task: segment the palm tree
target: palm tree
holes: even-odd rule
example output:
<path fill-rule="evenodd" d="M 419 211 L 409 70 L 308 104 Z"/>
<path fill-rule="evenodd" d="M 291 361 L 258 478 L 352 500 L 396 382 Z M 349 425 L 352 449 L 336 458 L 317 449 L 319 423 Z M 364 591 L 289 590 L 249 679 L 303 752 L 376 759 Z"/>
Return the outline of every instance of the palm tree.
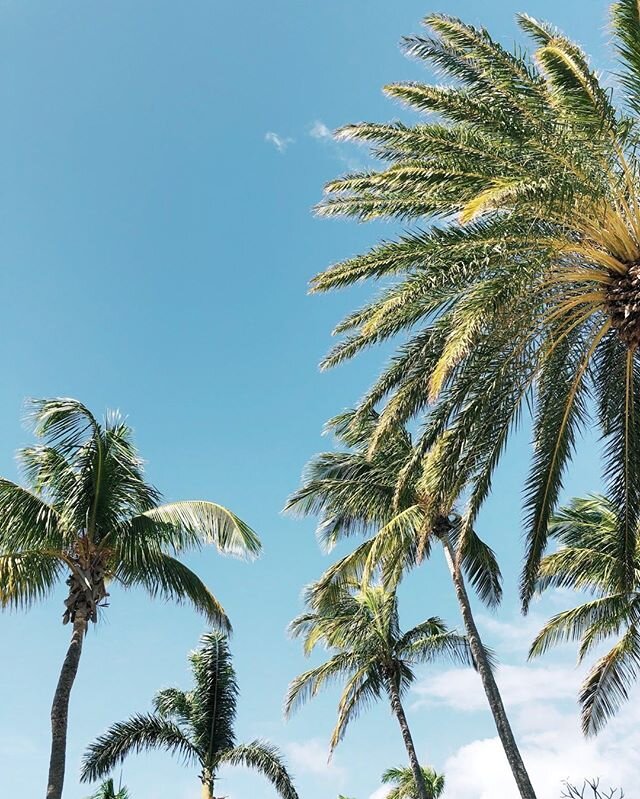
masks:
<path fill-rule="evenodd" d="M 583 732 L 588 735 L 598 733 L 628 697 L 629 684 L 636 678 L 640 661 L 640 546 L 636 546 L 635 565 L 635 588 L 631 591 L 627 589 L 624 562 L 620 554 L 623 538 L 620 533 L 620 514 L 614 503 L 603 496 L 574 499 L 553 517 L 550 526 L 550 533 L 560 545 L 559 549 L 541 560 L 537 590 L 553 587 L 570 588 L 590 594 L 592 598 L 576 607 L 558 614 L 549 620 L 531 646 L 531 656 L 538 656 L 560 642 L 580 640 L 579 661 L 583 661 L 594 648 L 611 637 L 619 637 L 610 650 L 596 662 L 583 683 L 580 694 Z"/>
<path fill-rule="evenodd" d="M 299 799 L 277 748 L 266 742 L 255 740 L 246 744 L 236 745 L 234 730 L 238 689 L 226 636 L 218 631 L 202 635 L 199 648 L 189 656 L 195 688 L 187 692 L 174 688 L 163 689 L 153 698 L 154 712 L 150 714 L 137 714 L 125 721 L 116 723 L 90 745 L 84 757 L 81 780 L 89 781 L 104 777 L 130 754 L 159 749 L 179 757 L 185 763 L 199 766 L 203 799 L 213 799 L 213 789 L 220 769 L 225 766 L 244 766 L 261 772 L 272 784 L 282 799 Z"/>
<path fill-rule="evenodd" d="M 304 652 L 309 655 L 321 641 L 334 654 L 325 663 L 298 676 L 290 685 L 285 705 L 285 712 L 287 716 L 333 680 L 344 679 L 346 683 L 339 702 L 337 723 L 333 731 L 330 743 L 330 754 L 342 739 L 350 722 L 365 708 L 375 700 L 386 696 L 400 727 L 420 799 L 430 799 L 427 790 L 402 702 L 403 696 L 415 679 L 414 666 L 444 657 L 471 665 L 472 659 L 466 638 L 448 630 L 440 619 L 432 617 L 403 633 L 400 628 L 396 593 L 379 586 L 365 585 L 357 590 L 344 586 L 319 595 L 312 587 L 308 592 L 310 610 L 293 621 L 289 629 L 293 635 L 304 637 Z"/>
<path fill-rule="evenodd" d="M 113 779 L 109 778 L 99 788 L 89 799 L 130 799 L 129 794 L 126 787 L 120 787 L 116 790 Z"/>
<path fill-rule="evenodd" d="M 379 420 L 374 410 L 365 415 L 351 411 L 333 419 L 328 427 L 348 449 L 320 454 L 308 465 L 302 486 L 290 499 L 286 508 L 305 515 L 319 515 L 318 531 L 322 545 L 329 550 L 341 539 L 356 534 L 370 534 L 369 538 L 328 570 L 314 589 L 320 595 L 345 581 L 367 578 L 378 568 L 386 585 L 395 587 L 403 574 L 428 558 L 434 544 L 440 544 L 450 572 L 466 633 L 504 751 L 523 799 L 534 799 L 535 795 L 508 719 L 487 652 L 482 642 L 473 614 L 464 578 L 464 571 L 482 600 L 491 607 L 501 600 L 501 575 L 493 552 L 471 528 L 461 535 L 461 520 L 452 511 L 450 499 L 433 492 L 429 472 L 424 476 L 418 472 L 425 460 L 416 457 L 411 435 L 403 425 L 390 426 L 372 451 L 370 444 Z"/>
<path fill-rule="evenodd" d="M 331 181 L 319 210 L 322 215 L 411 220 L 417 227 L 403 236 L 334 266 L 313 278 L 312 289 L 322 293 L 368 279 L 384 281 L 382 294 L 337 325 L 336 332 L 345 336 L 323 363 L 334 366 L 368 347 L 407 333 L 394 357 L 362 401 L 361 409 L 382 408 L 373 447 L 389 427 L 428 412 L 420 443 L 426 453 L 439 441 L 442 453 L 436 469 L 444 486 L 471 483 L 465 526 L 473 524 L 510 435 L 525 410 L 533 408 L 535 449 L 526 491 L 527 551 L 521 586 L 523 605 L 527 608 L 547 539 L 548 526 L 580 428 L 595 418 L 603 433 L 608 490 L 619 515 L 628 588 L 634 583 L 635 521 L 640 511 L 640 358 L 640 175 L 638 115 L 640 111 L 640 7 L 636 0 L 619 0 L 611 6 L 611 34 L 619 66 L 616 91 L 602 84 L 581 49 L 552 26 L 520 14 L 518 24 L 534 45 L 533 55 L 505 50 L 485 31 L 444 15 L 427 16 L 428 35 L 405 38 L 405 51 L 444 75 L 451 85 L 395 84 L 386 87 L 387 94 L 421 114 L 435 114 L 415 125 L 360 123 L 343 127 L 338 136 L 370 144 L 382 167 Z"/>
<path fill-rule="evenodd" d="M 391 790 L 386 795 L 385 799 L 420 799 L 413 772 L 404 766 L 386 770 L 382 776 L 383 784 L 392 786 Z M 429 799 L 438 799 L 444 790 L 445 780 L 443 776 L 438 774 L 432 769 L 428 767 L 422 767 L 423 779 Z"/>
<path fill-rule="evenodd" d="M 160 505 L 160 494 L 144 480 L 142 463 L 132 442 L 131 430 L 118 414 L 110 413 L 100 423 L 84 405 L 73 399 L 59 398 L 32 402 L 34 432 L 41 442 L 18 453 L 28 488 L 0 477 L 0 605 L 21 609 L 49 596 L 65 575 L 68 591 L 62 622 L 72 624 L 71 642 L 62 667 L 51 710 L 52 743 L 46 799 L 61 799 L 64 778 L 69 697 L 78 669 L 84 637 L 90 623 L 95 623 L 108 598 L 107 585 L 113 581 L 127 588 L 139 585 L 152 596 L 179 602 L 188 601 L 214 625 L 227 629 L 230 624 L 220 603 L 193 571 L 173 556 L 212 543 L 222 552 L 256 555 L 261 547 L 255 534 L 239 518 L 222 506 L 206 501 L 191 501 Z"/>

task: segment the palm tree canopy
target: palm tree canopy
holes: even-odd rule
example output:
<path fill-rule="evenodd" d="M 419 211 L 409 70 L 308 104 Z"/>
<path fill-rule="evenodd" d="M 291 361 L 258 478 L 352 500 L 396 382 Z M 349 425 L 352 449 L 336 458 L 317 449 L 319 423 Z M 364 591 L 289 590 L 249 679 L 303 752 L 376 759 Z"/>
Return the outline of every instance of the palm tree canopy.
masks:
<path fill-rule="evenodd" d="M 611 5 L 611 39 L 619 62 L 618 109 L 580 48 L 552 26 L 520 14 L 518 24 L 533 44 L 533 53 L 507 51 L 485 31 L 441 14 L 426 17 L 427 34 L 405 38 L 405 51 L 445 76 L 451 85 L 393 84 L 385 92 L 420 114 L 436 116 L 414 125 L 361 123 L 344 127 L 337 135 L 369 144 L 384 164 L 380 169 L 348 175 L 330 183 L 319 213 L 369 219 L 381 217 L 415 221 L 415 230 L 328 269 L 313 279 L 313 291 L 329 291 L 366 279 L 385 280 L 382 294 L 337 325 L 336 332 L 344 337 L 323 362 L 329 367 L 403 331 L 409 335 L 361 403 L 364 412 L 384 402 L 376 438 L 381 441 L 387 426 L 427 413 L 420 444 L 426 452 L 438 441 L 443 445 L 437 470 L 444 485 L 471 482 L 467 520 L 472 523 L 489 490 L 494 469 L 524 409 L 533 406 L 535 449 L 525 497 L 528 520 L 527 558 L 521 581 L 525 608 L 532 593 L 549 526 L 578 433 L 594 411 L 603 433 L 608 491 L 619 513 L 628 585 L 633 581 L 635 521 L 640 510 L 640 484 L 633 477 L 640 468 L 640 414 L 631 411 L 640 401 L 640 213 L 637 146 L 640 105 L 640 12 L 637 0 L 619 0 Z"/>
<path fill-rule="evenodd" d="M 113 779 L 109 778 L 99 788 L 89 799 L 130 799 L 127 788 L 122 786 L 116 790 Z"/>
<path fill-rule="evenodd" d="M 390 792 L 386 795 L 386 799 L 418 799 L 418 794 L 415 783 L 415 779 L 411 769 L 406 767 L 389 768 L 382 776 L 383 784 L 392 786 Z M 428 767 L 421 767 L 422 772 L 429 799 L 438 799 L 444 790 L 445 780 L 443 776 L 438 774 L 432 769 Z"/>
<path fill-rule="evenodd" d="M 318 534 L 323 546 L 329 550 L 342 538 L 359 534 L 371 535 L 370 539 L 330 569 L 318 586 L 341 579 L 359 579 L 378 568 L 386 585 L 394 586 L 404 573 L 429 556 L 433 539 L 444 533 L 460 544 L 459 553 L 464 571 L 482 600 L 489 605 L 497 605 L 501 597 L 501 574 L 494 554 L 471 527 L 460 537 L 460 518 L 450 513 L 452 500 L 439 497 L 422 468 L 427 461 L 417 456 L 411 434 L 403 425 L 392 425 L 373 450 L 370 444 L 380 417 L 370 409 L 366 414 L 349 411 L 333 419 L 328 426 L 345 449 L 323 453 L 315 457 L 307 467 L 302 486 L 288 501 L 285 509 L 305 515 L 311 514 L 319 516 Z"/>
<path fill-rule="evenodd" d="M 614 502 L 602 495 L 573 500 L 552 518 L 549 532 L 560 545 L 556 552 L 542 558 L 537 586 L 540 591 L 550 587 L 570 588 L 591 595 L 590 599 L 574 608 L 555 615 L 538 634 L 531 648 L 531 656 L 540 655 L 556 644 L 568 641 L 579 641 L 579 661 L 583 660 L 596 646 L 613 637 L 619 638 L 610 651 L 597 661 L 586 678 L 580 693 L 583 728 L 586 734 L 594 734 L 600 730 L 628 697 L 629 688 L 637 676 L 640 666 L 640 550 L 637 545 L 634 561 L 635 584 L 632 591 L 627 590 L 625 563 L 620 556 L 623 538 L 620 533 L 620 516 Z"/>
<path fill-rule="evenodd" d="M 160 504 L 160 493 L 144 479 L 143 464 L 133 444 L 131 429 L 117 413 L 108 413 L 100 423 L 86 407 L 74 399 L 34 400 L 31 405 L 34 431 L 40 442 L 19 452 L 27 488 L 0 477 L 0 601 L 3 606 L 25 607 L 48 596 L 63 576 L 68 573 L 70 589 L 65 621 L 72 620 L 80 608 L 95 622 L 97 612 L 107 595 L 106 585 L 112 580 L 127 588 L 139 585 L 151 595 L 180 602 L 188 600 L 215 625 L 228 627 L 228 620 L 221 605 L 199 578 L 175 557 L 183 552 L 213 543 L 222 553 L 255 556 L 261 545 L 254 532 L 232 512 L 214 502 L 194 501 Z"/>
<path fill-rule="evenodd" d="M 296 618 L 290 625 L 291 635 L 302 638 L 305 654 L 311 653 L 321 643 L 333 654 L 325 663 L 298 676 L 290 685 L 285 705 L 285 714 L 290 714 L 332 682 L 343 681 L 345 685 L 339 702 L 337 723 L 331 739 L 331 752 L 342 739 L 350 722 L 393 685 L 401 697 L 415 679 L 414 667 L 441 659 L 472 665 L 472 659 L 466 638 L 449 630 L 439 618 L 433 617 L 405 632 L 400 629 L 397 596 L 379 585 L 366 585 L 357 589 L 345 587 L 332 591 L 330 595 L 310 592 L 310 610 Z"/>
<path fill-rule="evenodd" d="M 82 781 L 90 781 L 106 776 L 130 754 L 159 749 L 177 756 L 188 765 L 199 765 L 202 779 L 214 781 L 220 768 L 226 765 L 241 765 L 257 770 L 269 780 L 283 799 L 299 799 L 279 752 L 272 744 L 258 740 L 240 745 L 236 745 L 235 726 L 238 689 L 227 639 L 220 631 L 202 635 L 199 648 L 189 656 L 195 686 L 189 692 L 174 688 L 163 689 L 153 699 L 153 713 L 136 715 L 123 722 L 116 723 L 90 745 L 84 757 L 81 777 Z"/>

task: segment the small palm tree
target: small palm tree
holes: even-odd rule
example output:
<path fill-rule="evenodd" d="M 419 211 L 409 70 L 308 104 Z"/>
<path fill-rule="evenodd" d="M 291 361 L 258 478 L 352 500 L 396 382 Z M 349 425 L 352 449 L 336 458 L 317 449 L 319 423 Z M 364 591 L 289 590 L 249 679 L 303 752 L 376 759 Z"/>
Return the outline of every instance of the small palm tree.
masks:
<path fill-rule="evenodd" d="M 235 741 L 235 725 L 238 689 L 226 636 L 218 631 L 202 635 L 199 648 L 189 657 L 195 686 L 187 692 L 174 688 L 163 689 L 154 698 L 154 713 L 138 714 L 125 721 L 116 723 L 90 745 L 84 757 L 81 780 L 89 781 L 104 777 L 130 754 L 159 749 L 176 756 L 188 764 L 199 766 L 203 799 L 213 799 L 213 789 L 220 769 L 225 766 L 244 766 L 261 772 L 272 784 L 282 799 L 299 799 L 278 750 L 273 745 L 257 740 L 238 746 Z"/>
<path fill-rule="evenodd" d="M 537 657 L 559 642 L 580 640 L 579 660 L 583 661 L 595 646 L 612 637 L 621 636 L 610 650 L 595 663 L 582 686 L 580 694 L 583 731 L 589 735 L 597 733 L 616 712 L 627 698 L 630 685 L 636 677 L 640 660 L 640 545 L 636 545 L 634 590 L 629 591 L 626 583 L 624 559 L 620 555 L 625 540 L 620 533 L 620 515 L 615 503 L 602 496 L 574 499 L 553 517 L 550 524 L 550 533 L 560 545 L 559 550 L 542 559 L 537 586 L 539 591 L 552 587 L 570 588 L 590 594 L 593 598 L 550 619 L 533 642 L 530 654 Z"/>
<path fill-rule="evenodd" d="M 450 498 L 438 496 L 430 482 L 428 469 L 426 477 L 421 473 L 425 460 L 404 425 L 389 426 L 385 435 L 372 450 L 370 444 L 380 419 L 373 410 L 365 414 L 350 411 L 329 422 L 329 428 L 348 449 L 323 453 L 312 460 L 306 471 L 302 487 L 288 500 L 287 509 L 304 514 L 318 514 L 320 521 L 317 532 L 324 547 L 331 550 L 338 541 L 353 535 L 371 534 L 367 540 L 329 569 L 318 583 L 316 590 L 321 593 L 344 580 L 365 579 L 378 568 L 387 586 L 395 586 L 406 572 L 428 559 L 435 547 L 441 547 L 448 567 L 468 639 L 502 746 L 523 799 L 535 799 L 535 795 L 510 724 L 491 665 L 476 624 L 466 586 L 465 575 L 482 600 L 491 607 L 501 600 L 501 574 L 493 552 L 470 527 L 461 536 L 461 519 L 451 512 Z"/>
<path fill-rule="evenodd" d="M 110 581 L 128 587 L 140 586 L 152 596 L 180 602 L 188 601 L 213 624 L 226 629 L 230 625 L 222 606 L 197 575 L 173 556 L 212 543 L 222 552 L 256 555 L 261 545 L 253 531 L 228 509 L 208 501 L 191 501 L 160 505 L 160 494 L 145 480 L 141 461 L 132 442 L 131 430 L 117 414 L 108 413 L 103 424 L 77 400 L 63 398 L 35 401 L 32 405 L 35 434 L 42 442 L 19 453 L 28 488 L 0 477 L 0 605 L 21 609 L 49 596 L 64 577 L 68 587 L 63 622 L 72 624 L 72 639 L 60 673 L 51 711 L 52 743 L 46 799 L 61 799 L 64 779 L 69 698 L 79 665 L 84 637 L 90 623 L 95 623 L 109 595 L 107 589 Z"/>
<path fill-rule="evenodd" d="M 405 767 L 389 768 L 382 776 L 383 784 L 393 786 L 384 799 L 420 799 L 420 795 L 416 787 L 415 779 L 412 770 Z M 428 767 L 422 767 L 423 779 L 429 799 L 437 799 L 443 793 L 445 782 L 444 776 L 438 774 L 432 769 Z"/>
<path fill-rule="evenodd" d="M 296 618 L 290 626 L 291 634 L 304 637 L 304 650 L 307 655 L 321 642 L 334 654 L 325 663 L 298 676 L 290 685 L 284 711 L 289 715 L 333 680 L 344 679 L 346 683 L 338 707 L 338 719 L 330 741 L 331 754 L 342 739 L 350 722 L 373 701 L 386 695 L 400 727 L 420 799 L 429 799 L 402 701 L 403 696 L 415 679 L 414 666 L 443 658 L 471 665 L 472 659 L 466 638 L 448 630 L 440 618 L 430 618 L 406 632 L 400 630 L 396 594 L 379 586 L 366 585 L 358 589 L 337 588 L 319 598 L 312 588 L 308 593 L 311 611 Z"/>
<path fill-rule="evenodd" d="M 130 799 L 127 788 L 122 786 L 116 790 L 113 779 L 109 778 L 99 788 L 89 799 Z"/>

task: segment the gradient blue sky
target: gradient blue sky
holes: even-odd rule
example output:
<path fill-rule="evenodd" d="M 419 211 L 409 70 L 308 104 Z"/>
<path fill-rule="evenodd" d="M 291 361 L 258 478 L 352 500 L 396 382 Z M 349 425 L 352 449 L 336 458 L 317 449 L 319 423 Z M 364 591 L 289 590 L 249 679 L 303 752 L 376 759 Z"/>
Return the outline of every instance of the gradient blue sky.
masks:
<path fill-rule="evenodd" d="M 325 419 L 356 401 L 383 361 L 380 351 L 327 375 L 316 366 L 329 344 L 329 330 L 369 289 L 321 298 L 306 296 L 306 280 L 327 265 L 393 233 L 393 228 L 314 220 L 311 210 L 326 180 L 367 159 L 365 151 L 331 142 L 326 129 L 360 119 L 389 120 L 403 113 L 379 91 L 384 83 L 427 75 L 401 55 L 397 44 L 430 11 L 440 10 L 487 26 L 506 43 L 514 40 L 516 10 L 552 19 L 607 66 L 605 0 L 487 0 L 441 0 L 435 7 L 420 0 L 279 0 L 207 1 L 128 0 L 0 0 L 0 160 L 0 228 L 3 370 L 0 398 L 0 473 L 15 477 L 14 450 L 30 439 L 20 420 L 26 396 L 75 395 L 97 411 L 113 406 L 128 414 L 152 479 L 168 498 L 210 498 L 230 505 L 261 533 L 266 553 L 249 566 L 205 552 L 191 560 L 226 605 L 236 630 L 232 645 L 241 687 L 238 738 L 269 737 L 286 751 L 304 799 L 329 799 L 339 792 L 365 799 L 378 789 L 381 770 L 404 760 L 401 738 L 384 706 L 355 723 L 331 767 L 325 766 L 325 748 L 334 714 L 335 694 L 326 694 L 285 725 L 280 710 L 287 681 L 306 665 L 297 643 L 286 640 L 285 625 L 300 608 L 300 589 L 328 564 L 314 543 L 313 524 L 284 518 L 279 512 L 308 458 L 329 443 L 319 436 Z M 624 746 L 633 747 L 637 717 L 627 715 L 597 744 L 584 744 L 577 733 L 573 698 L 577 679 L 569 653 L 527 668 L 522 655 L 539 617 L 570 599 L 555 596 L 527 622 L 518 620 L 515 588 L 520 552 L 519 493 L 528 450 L 526 429 L 511 449 L 481 521 L 482 532 L 499 553 L 508 580 L 505 605 L 496 617 L 481 617 L 482 627 L 504 658 L 501 680 L 544 799 L 558 796 L 560 777 L 598 771 L 635 780 Z M 115 590 L 104 622 L 89 635 L 72 703 L 66 799 L 81 799 L 90 792 L 76 783 L 83 746 L 110 723 L 147 706 L 154 691 L 169 684 L 189 685 L 185 654 L 196 644 L 204 623 L 191 612 Z M 49 704 L 69 634 L 61 623 L 61 595 L 26 615 L 0 616 L 3 656 L 0 668 L 0 796 L 41 797 L 47 772 Z M 510 781 L 472 674 L 428 669 L 408 704 L 422 758 L 448 773 L 447 799 L 512 799 Z M 161 756 L 130 758 L 123 772 L 134 799 L 197 799 L 197 774 Z M 445 569 L 436 561 L 410 578 L 401 593 L 406 626 L 436 612 L 458 624 Z M 234 798 L 274 796 L 263 780 L 236 771 L 227 773 L 217 792 Z M 587 443 L 567 485 L 570 492 L 597 489 L 599 468 L 593 445 Z"/>

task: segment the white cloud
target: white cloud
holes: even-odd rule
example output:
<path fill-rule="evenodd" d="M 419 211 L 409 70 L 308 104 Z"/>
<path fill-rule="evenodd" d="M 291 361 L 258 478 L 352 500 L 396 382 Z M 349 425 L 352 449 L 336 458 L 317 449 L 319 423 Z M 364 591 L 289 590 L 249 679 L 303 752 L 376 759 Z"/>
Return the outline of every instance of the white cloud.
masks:
<path fill-rule="evenodd" d="M 327 147 L 337 160 L 341 162 L 350 172 L 361 171 L 365 168 L 359 159 L 355 159 L 352 154 L 353 143 L 342 144 L 339 140 L 328 126 L 322 120 L 316 120 L 309 130 L 309 135 L 314 139 Z"/>
<path fill-rule="evenodd" d="M 539 799 L 559 799 L 562 783 L 566 779 L 581 785 L 584 778 L 600 777 L 603 787 L 626 787 L 628 791 L 640 783 L 640 765 L 635 754 L 640 746 L 640 705 L 632 700 L 597 738 L 585 739 L 580 730 L 576 696 L 585 670 L 559 666 L 546 667 L 505 665 L 499 668 L 496 675 L 526 764 Z M 447 782 L 444 799 L 519 799 L 500 741 L 496 737 L 476 740 L 459 748 L 446 762 L 443 769 Z M 422 682 L 417 686 L 418 704 L 442 704 L 462 714 L 487 708 L 476 673 L 463 669 L 451 669 Z"/>
<path fill-rule="evenodd" d="M 369 799 L 384 799 L 388 794 L 390 790 L 390 786 L 381 785 L 377 790 L 370 794 Z"/>
<path fill-rule="evenodd" d="M 533 703 L 563 700 L 574 700 L 580 678 L 576 669 L 563 666 L 523 666 L 501 665 L 496 672 L 496 678 L 506 707 L 516 707 Z M 419 697 L 414 706 L 442 704 L 463 712 L 472 712 L 486 709 L 486 701 L 479 675 L 471 669 L 457 668 L 437 673 L 416 684 L 414 691 Z"/>
<path fill-rule="evenodd" d="M 316 139 L 325 140 L 333 140 L 333 135 L 331 131 L 326 124 L 321 121 L 316 120 L 310 130 L 310 136 Z"/>
<path fill-rule="evenodd" d="M 284 748 L 295 770 L 300 772 L 332 778 L 342 778 L 344 771 L 332 761 L 328 761 L 329 754 L 327 744 L 319 739 L 312 739 L 302 742 L 291 742 Z"/>
<path fill-rule="evenodd" d="M 284 153 L 289 146 L 295 142 L 294 138 L 284 137 L 272 131 L 270 131 L 265 134 L 265 141 L 273 145 L 280 153 Z"/>

